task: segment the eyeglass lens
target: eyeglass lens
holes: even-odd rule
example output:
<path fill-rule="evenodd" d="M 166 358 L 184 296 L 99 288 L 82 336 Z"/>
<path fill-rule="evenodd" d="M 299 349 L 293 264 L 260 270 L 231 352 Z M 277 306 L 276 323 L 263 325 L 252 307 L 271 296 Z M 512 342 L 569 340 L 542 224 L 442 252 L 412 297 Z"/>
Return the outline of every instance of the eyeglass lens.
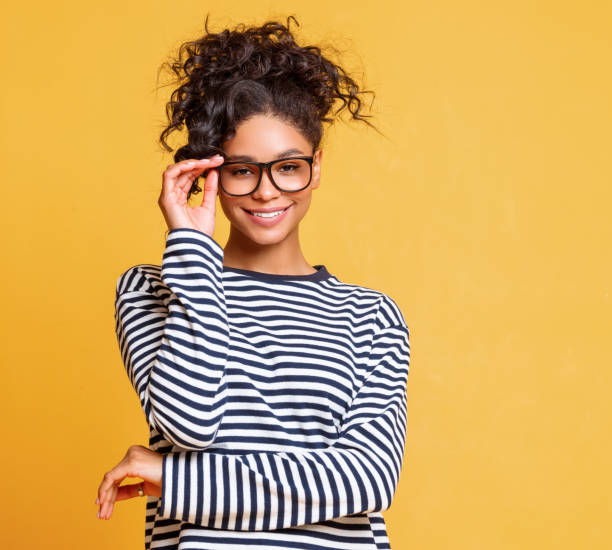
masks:
<path fill-rule="evenodd" d="M 310 184 L 311 170 L 309 162 L 304 159 L 287 159 L 278 161 L 272 164 L 270 169 L 274 183 L 284 191 L 298 191 Z M 233 164 L 222 166 L 220 170 L 220 183 L 226 192 L 237 195 L 248 194 L 254 190 L 260 178 L 261 167 L 257 165 L 246 162 L 245 163 Z"/>

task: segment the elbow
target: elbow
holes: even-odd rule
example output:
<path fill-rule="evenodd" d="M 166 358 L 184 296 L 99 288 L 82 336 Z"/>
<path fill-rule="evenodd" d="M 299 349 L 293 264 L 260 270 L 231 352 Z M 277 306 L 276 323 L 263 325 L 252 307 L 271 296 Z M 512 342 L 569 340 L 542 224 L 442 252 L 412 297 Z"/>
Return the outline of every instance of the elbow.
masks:
<path fill-rule="evenodd" d="M 389 509 L 392 503 L 394 493 L 387 490 L 385 487 L 380 493 L 377 500 L 370 508 L 364 511 L 367 513 L 375 512 L 376 513 L 383 512 Z"/>
<path fill-rule="evenodd" d="M 391 506 L 394 496 L 394 491 L 391 493 L 385 492 L 382 499 L 382 504 L 379 510 L 376 511 L 380 512 L 383 512 L 389 509 Z"/>
<path fill-rule="evenodd" d="M 380 512 L 388 510 L 391 506 L 397 490 L 399 478 L 395 476 L 391 477 L 391 481 L 390 485 L 386 486 L 384 492 L 382 496 L 382 505 Z"/>
<path fill-rule="evenodd" d="M 396 492 L 398 484 L 398 478 L 392 472 L 388 472 L 390 477 L 380 480 L 383 482 L 378 486 L 379 490 L 377 501 L 370 511 L 373 512 L 384 512 L 390 508 Z"/>
<path fill-rule="evenodd" d="M 166 440 L 182 450 L 201 451 L 212 445 L 215 440 L 226 409 L 226 399 L 224 395 L 205 405 L 197 407 L 188 407 L 187 403 L 177 394 L 173 400 L 168 399 L 167 395 L 158 392 L 153 394 L 149 385 L 149 396 L 150 410 L 148 416 L 149 422 Z"/>
<path fill-rule="evenodd" d="M 165 415 L 159 414 L 152 406 L 149 420 L 152 427 L 154 427 L 166 440 L 182 450 L 197 451 L 203 450 L 210 446 L 215 441 L 223 414 L 219 414 L 213 421 L 206 423 L 200 423 L 196 425 L 183 419 L 178 421 Z"/>

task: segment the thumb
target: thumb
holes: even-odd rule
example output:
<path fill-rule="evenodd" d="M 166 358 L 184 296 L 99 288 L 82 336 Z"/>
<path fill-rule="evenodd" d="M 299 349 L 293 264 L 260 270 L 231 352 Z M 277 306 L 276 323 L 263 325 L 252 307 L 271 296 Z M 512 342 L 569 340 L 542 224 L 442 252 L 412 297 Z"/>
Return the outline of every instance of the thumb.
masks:
<path fill-rule="evenodd" d="M 218 190 L 218 174 L 217 170 L 210 170 L 206 177 L 205 182 L 203 188 L 203 196 L 201 206 L 214 213 L 216 206 L 216 197 Z"/>

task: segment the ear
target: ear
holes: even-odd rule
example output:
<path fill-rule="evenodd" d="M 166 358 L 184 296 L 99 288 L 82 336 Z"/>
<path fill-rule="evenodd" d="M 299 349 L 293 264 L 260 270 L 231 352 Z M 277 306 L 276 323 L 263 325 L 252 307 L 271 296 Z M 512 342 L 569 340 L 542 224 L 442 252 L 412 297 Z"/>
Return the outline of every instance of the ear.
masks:
<path fill-rule="evenodd" d="M 319 187 L 321 174 L 321 165 L 322 149 L 317 149 L 313 156 L 312 175 L 312 179 L 311 186 L 314 190 Z"/>

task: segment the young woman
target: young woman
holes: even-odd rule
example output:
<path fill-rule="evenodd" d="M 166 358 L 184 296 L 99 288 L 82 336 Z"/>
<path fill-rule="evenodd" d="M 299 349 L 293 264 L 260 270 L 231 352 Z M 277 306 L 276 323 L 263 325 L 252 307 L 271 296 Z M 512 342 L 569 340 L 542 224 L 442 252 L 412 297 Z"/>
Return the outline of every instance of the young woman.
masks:
<path fill-rule="evenodd" d="M 321 185 L 322 125 L 334 101 L 340 99 L 358 121 L 361 92 L 353 80 L 312 46 L 298 46 L 289 29 L 290 16 L 286 26 L 273 21 L 260 26 L 208 33 L 199 40 L 184 44 L 173 69 L 186 80 L 174 93 L 168 107 L 170 122 L 160 140 L 186 123 L 189 142 L 175 153 L 175 163 L 165 169 L 159 204 L 168 227 L 161 265 L 140 264 L 127 269 L 118 279 L 116 293 L 116 328 L 121 355 L 130 380 L 137 393 L 150 428 L 149 447 L 132 445 L 121 462 L 106 473 L 98 491 L 99 518 L 110 519 L 116 501 L 147 494 L 145 547 L 176 549 L 377 549 L 390 548 L 382 512 L 390 506 L 399 480 L 405 441 L 407 379 L 409 367 L 409 331 L 397 303 L 383 292 L 341 281 L 320 264 L 310 265 L 300 248 L 299 224 L 309 209 L 313 191 Z M 216 196 L 231 224 L 229 239 L 223 249 L 214 239 Z M 119 485 L 127 476 L 145 480 L 137 484 Z M 203 192 L 196 206 L 188 204 L 191 194 Z"/>

